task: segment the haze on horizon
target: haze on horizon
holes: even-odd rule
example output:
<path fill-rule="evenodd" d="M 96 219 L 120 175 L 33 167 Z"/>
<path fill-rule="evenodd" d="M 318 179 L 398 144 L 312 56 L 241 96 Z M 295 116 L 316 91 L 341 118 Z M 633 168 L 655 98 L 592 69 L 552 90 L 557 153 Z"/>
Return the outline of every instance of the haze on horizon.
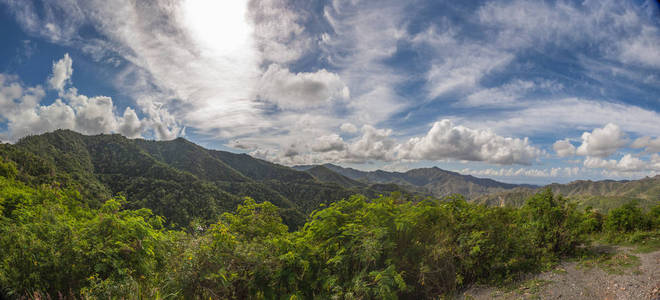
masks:
<path fill-rule="evenodd" d="M 87 134 L 120 133 L 128 137 L 169 140 L 181 136 L 207 147 L 244 153 L 286 165 L 331 163 L 366 170 L 380 169 L 397 171 L 431 166 L 508 182 L 540 184 L 585 179 L 635 179 L 660 173 L 660 5 L 657 1 L 522 1 L 372 1 L 320 1 L 282 0 L 242 1 L 185 0 L 175 1 L 98 0 L 74 1 L 0 0 L 0 141 L 13 142 L 22 137 L 63 128 Z"/>

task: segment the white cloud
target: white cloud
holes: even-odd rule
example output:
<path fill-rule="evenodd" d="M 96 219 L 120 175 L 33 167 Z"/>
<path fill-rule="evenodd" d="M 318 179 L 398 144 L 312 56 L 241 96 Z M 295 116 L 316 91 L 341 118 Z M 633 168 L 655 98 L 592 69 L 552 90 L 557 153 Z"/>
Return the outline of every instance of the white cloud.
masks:
<path fill-rule="evenodd" d="M 567 157 L 572 156 L 576 154 L 576 147 L 571 144 L 570 140 L 566 139 L 557 141 L 553 144 L 553 148 L 559 157 Z"/>
<path fill-rule="evenodd" d="M 481 161 L 499 164 L 529 164 L 542 153 L 538 148 L 531 146 L 527 138 L 522 139 L 499 136 L 490 130 L 477 130 L 458 125 L 457 127 L 449 120 L 443 120 L 435 123 L 425 136 L 412 138 L 399 148 L 401 157 L 407 159 L 430 160 L 454 159 L 472 161 Z"/>
<path fill-rule="evenodd" d="M 656 27 L 645 25 L 641 25 L 641 29 L 639 33 L 628 39 L 617 44 L 620 60 L 625 63 L 637 64 L 648 67 L 660 68 L 660 30 Z"/>
<path fill-rule="evenodd" d="M 254 155 L 288 165 L 324 162 L 338 162 L 361 163 L 378 161 L 385 162 L 419 161 L 426 160 L 455 160 L 478 161 L 503 165 L 516 164 L 529 164 L 535 159 L 542 154 L 541 150 L 531 145 L 527 139 L 522 139 L 499 136 L 488 130 L 476 130 L 460 126 L 455 126 L 449 119 L 435 123 L 425 136 L 412 138 L 402 144 L 392 137 L 393 131 L 389 129 L 379 129 L 365 124 L 361 129 L 361 135 L 351 140 L 345 141 L 336 134 L 325 135 L 310 141 L 300 139 L 280 147 L 285 151 L 277 151 L 258 149 L 252 152 Z"/>
<path fill-rule="evenodd" d="M 378 129 L 368 125 L 364 125 L 361 130 L 362 136 L 357 140 L 348 145 L 348 150 L 346 156 L 349 160 L 357 162 L 363 162 L 372 160 L 387 161 L 391 161 L 395 158 L 392 152 L 396 142 L 388 137 L 392 134 L 392 129 Z"/>
<path fill-rule="evenodd" d="M 300 24 L 302 20 L 302 16 L 288 8 L 287 2 L 282 0 L 250 0 L 248 6 L 248 11 L 249 21 L 253 24 L 255 41 L 256 45 L 264 60 L 282 64 L 290 62 L 299 58 L 313 45 L 313 40 L 306 32 L 304 27 Z"/>
<path fill-rule="evenodd" d="M 627 140 L 623 131 L 616 124 L 608 123 L 602 128 L 597 128 L 591 132 L 584 132 L 582 135 L 582 143 L 576 150 L 576 154 L 585 156 L 606 157 L 616 152 L 620 148 L 627 144 Z"/>
<path fill-rule="evenodd" d="M 609 160 L 596 157 L 587 157 L 584 162 L 584 166 L 588 168 L 599 168 L 616 171 L 625 172 L 641 171 L 645 170 L 654 169 L 654 165 L 649 165 L 649 163 L 631 155 L 632 154 L 626 154 L 617 161 L 613 159 Z"/>
<path fill-rule="evenodd" d="M 29 134 L 38 134 L 59 129 L 71 129 L 86 134 L 93 134 L 119 132 L 129 137 L 139 137 L 146 127 L 146 121 L 141 121 L 133 109 L 128 106 L 122 117 L 115 115 L 115 109 L 112 99 L 104 96 L 90 97 L 79 94 L 75 86 L 64 90 L 65 83 L 70 82 L 70 77 L 73 71 L 71 58 L 68 54 L 53 64 L 53 74 L 48 80 L 49 85 L 58 90 L 61 98 L 55 99 L 50 105 L 42 105 L 45 99 L 46 94 L 42 86 L 25 87 L 19 82 L 17 77 L 4 74 L 0 74 L 0 119 L 7 121 L 7 131 L 0 134 L 4 138 L 12 141 Z"/>
<path fill-rule="evenodd" d="M 427 83 L 429 90 L 429 98 L 435 98 L 449 92 L 469 90 L 477 86 L 482 77 L 509 64 L 513 60 L 514 55 L 505 51 L 498 50 L 490 45 L 473 41 L 458 40 L 455 33 L 451 29 L 441 32 L 435 27 L 430 27 L 429 29 L 415 36 L 411 41 L 419 47 L 430 47 L 434 53 L 431 60 L 431 67 L 427 74 Z"/>
<path fill-rule="evenodd" d="M 476 176 L 497 177 L 571 177 L 575 176 L 580 172 L 580 168 L 575 167 L 571 168 L 567 167 L 555 167 L 557 168 L 541 169 L 519 168 L 500 168 L 496 169 L 490 168 L 474 170 L 476 169 L 465 168 L 457 172 L 463 174 L 468 174 Z"/>
<path fill-rule="evenodd" d="M 458 103 L 461 106 L 475 107 L 478 106 L 506 106 L 514 104 L 519 99 L 527 93 L 535 88 L 536 84 L 531 81 L 519 80 L 519 79 L 500 86 L 481 90 L 469 95 L 465 100 Z"/>
<path fill-rule="evenodd" d="M 578 98 L 564 98 L 560 99 L 529 101 L 521 104 L 522 108 L 511 111 L 505 111 L 500 113 L 494 112 L 487 115 L 476 115 L 466 119 L 456 118 L 464 125 L 475 128 L 490 128 L 499 133 L 511 135 L 527 135 L 547 133 L 552 134 L 567 130 L 582 129 L 586 130 L 599 126 L 603 126 L 604 120 L 618 125 L 633 133 L 652 136 L 657 134 L 657 124 L 660 124 L 660 114 L 654 111 L 627 104 Z"/>
<path fill-rule="evenodd" d="M 312 151 L 316 152 L 320 152 L 339 151 L 344 150 L 345 144 L 343 140 L 339 135 L 335 134 L 332 134 L 323 136 L 317 138 L 315 142 L 312 146 Z"/>
<path fill-rule="evenodd" d="M 77 47 L 97 60 L 103 61 L 111 57 L 120 57 L 127 62 L 115 81 L 118 91 L 134 99 L 137 106 L 154 124 L 158 136 L 165 138 L 180 132 L 183 125 L 192 126 L 209 135 L 221 135 L 230 132 L 256 132 L 255 127 L 269 126 L 260 115 L 258 104 L 251 98 L 259 81 L 261 56 L 254 43 L 253 30 L 247 12 L 247 1 L 160 1 L 145 3 L 133 0 L 101 1 L 48 1 L 43 3 L 43 11 L 38 12 L 32 4 L 23 5 L 24 1 L 7 0 L 23 26 L 28 32 L 42 36 L 64 45 Z M 99 33 L 100 38 L 88 38 L 80 36 L 82 26 L 89 26 Z"/>
<path fill-rule="evenodd" d="M 271 64 L 261 78 L 259 96 L 278 105 L 283 108 L 298 109 L 325 105 L 334 100 L 347 100 L 350 95 L 349 91 L 338 75 L 327 71 L 323 69 L 313 73 L 300 73 L 294 74 L 278 65 Z"/>
<path fill-rule="evenodd" d="M 334 68 L 348 86 L 351 93 L 351 99 L 347 106 L 348 114 L 343 115 L 345 120 L 359 125 L 368 124 L 375 125 L 387 119 L 408 105 L 410 101 L 396 93 L 395 88 L 408 78 L 389 65 L 385 61 L 397 52 L 398 43 L 409 39 L 406 29 L 406 1 L 385 0 L 376 2 L 335 0 L 324 8 L 324 17 L 332 29 L 322 35 L 319 43 L 320 55 L 326 62 Z"/>
<path fill-rule="evenodd" d="M 70 82 L 70 79 L 73 73 L 72 60 L 67 52 L 64 57 L 56 62 L 53 63 L 52 76 L 48 80 L 49 86 L 54 89 L 61 91 L 64 89 L 66 83 Z"/>
<path fill-rule="evenodd" d="M 340 130 L 343 132 L 351 134 L 356 133 L 358 130 L 356 126 L 354 124 L 350 123 L 344 123 L 340 126 Z"/>
<path fill-rule="evenodd" d="M 591 46 L 595 45 L 603 55 L 627 64 L 633 64 L 656 68 L 660 67 L 660 33 L 652 18 L 644 9 L 653 9 L 651 4 L 646 8 L 631 1 L 587 1 L 575 3 L 560 1 L 550 3 L 525 0 L 514 1 L 490 1 L 478 10 L 479 21 L 484 25 L 496 30 L 497 34 L 496 44 L 501 48 L 518 49 L 532 47 L 541 47 L 549 44 L 561 46 L 574 45 L 581 42 Z"/>
<path fill-rule="evenodd" d="M 648 136 L 643 136 L 633 141 L 632 145 L 631 143 L 631 148 L 640 149 L 640 148 L 644 148 L 646 153 L 647 152 L 651 153 L 654 152 L 660 152 L 660 138 L 656 137 L 657 138 L 652 138 Z"/>
<path fill-rule="evenodd" d="M 127 107 L 124 112 L 123 116 L 118 120 L 119 125 L 118 126 L 117 132 L 129 138 L 136 138 L 140 137 L 143 130 L 146 124 L 145 124 L 140 120 L 135 112 L 131 107 Z"/>

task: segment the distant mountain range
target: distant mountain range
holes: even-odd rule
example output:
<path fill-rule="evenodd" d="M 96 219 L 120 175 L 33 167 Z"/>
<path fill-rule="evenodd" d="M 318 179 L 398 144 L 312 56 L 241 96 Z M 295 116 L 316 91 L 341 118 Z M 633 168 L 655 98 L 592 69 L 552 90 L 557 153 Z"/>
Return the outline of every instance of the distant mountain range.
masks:
<path fill-rule="evenodd" d="M 564 184 L 555 183 L 544 186 L 507 184 L 490 179 L 479 178 L 454 172 L 443 170 L 438 167 L 413 169 L 406 172 L 390 172 L 379 170 L 367 172 L 349 168 L 345 168 L 331 164 L 325 164 L 320 166 L 309 165 L 293 167 L 296 169 L 310 172 L 319 167 L 324 167 L 355 181 L 363 184 L 386 183 L 395 184 L 403 188 L 416 193 L 440 198 L 452 194 L 462 194 L 470 201 L 489 205 L 502 206 L 507 205 L 518 206 L 523 204 L 525 200 L 542 189 L 550 188 L 553 192 L 570 198 L 583 207 L 589 206 L 605 211 L 617 207 L 626 202 L 637 201 L 641 207 L 650 207 L 660 202 L 660 175 L 654 177 L 637 180 L 624 180 L 620 181 L 608 180 L 596 181 L 580 180 Z"/>
<path fill-rule="evenodd" d="M 379 170 L 366 172 L 350 168 L 345 168 L 332 164 L 326 164 L 322 165 L 312 165 L 294 166 L 293 168 L 299 170 L 308 172 L 314 176 L 314 173 L 318 173 L 320 168 L 342 175 L 344 179 L 333 179 L 342 181 L 351 180 L 354 187 L 357 184 L 367 185 L 376 183 L 381 184 L 395 184 L 415 193 L 441 198 L 453 194 L 461 194 L 470 199 L 483 195 L 501 192 L 521 187 L 533 189 L 539 187 L 532 185 L 524 185 L 510 184 L 496 181 L 491 179 L 479 178 L 469 175 L 462 175 L 458 173 L 445 170 L 436 167 L 430 168 L 423 168 L 413 169 L 406 172 L 391 172 Z M 330 180 L 329 176 L 325 175 L 325 179 Z"/>
<path fill-rule="evenodd" d="M 245 195 L 260 201 L 269 201 L 281 208 L 281 214 L 286 223 L 293 227 L 303 224 L 308 214 L 323 204 L 328 204 L 355 194 L 363 194 L 370 197 L 397 191 L 410 199 L 432 196 L 439 198 L 456 193 L 464 195 L 468 200 L 491 205 L 519 205 L 541 187 L 510 184 L 434 168 L 415 169 L 405 172 L 389 172 L 380 170 L 367 172 L 331 164 L 289 167 L 254 158 L 248 155 L 206 149 L 182 138 L 169 141 L 152 141 L 141 139 L 129 139 L 118 134 L 87 136 L 68 130 L 58 130 L 51 133 L 26 137 L 14 144 L 0 144 L 0 156 L 3 160 L 13 161 L 19 169 L 19 179 L 29 185 L 59 185 L 76 189 L 90 206 L 98 206 L 111 196 L 126 195 L 128 208 L 149 208 L 159 215 L 165 216 L 169 222 L 185 226 L 192 222 L 213 222 L 220 213 L 233 210 Z M 580 204 L 606 209 L 620 205 L 622 201 L 637 200 L 645 207 L 660 201 L 660 176 L 634 181 L 578 181 L 568 184 L 555 184 L 547 186 L 556 191 L 577 200 Z"/>
<path fill-rule="evenodd" d="M 580 205 L 584 207 L 589 206 L 605 211 L 617 207 L 626 202 L 633 201 L 637 201 L 641 207 L 650 207 L 660 202 L 660 174 L 653 177 L 649 177 L 638 180 L 624 180 L 620 181 L 608 180 L 597 181 L 583 180 L 574 181 L 566 184 L 562 184 L 554 183 L 540 188 L 550 188 L 555 193 L 561 194 L 572 199 Z M 539 188 L 518 187 L 506 191 L 483 195 L 474 198 L 472 201 L 491 205 L 521 205 L 530 196 L 539 191 Z"/>

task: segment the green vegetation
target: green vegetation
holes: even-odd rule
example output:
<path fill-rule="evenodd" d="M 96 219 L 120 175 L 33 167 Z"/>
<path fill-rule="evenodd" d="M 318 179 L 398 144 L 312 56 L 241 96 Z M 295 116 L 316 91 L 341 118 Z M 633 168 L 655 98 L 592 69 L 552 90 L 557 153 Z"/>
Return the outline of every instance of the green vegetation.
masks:
<path fill-rule="evenodd" d="M 566 184 L 551 184 L 539 189 L 524 187 L 517 187 L 509 190 L 478 196 L 471 199 L 474 202 L 492 205 L 510 205 L 517 206 L 522 205 L 527 198 L 545 188 L 550 188 L 554 193 L 563 195 L 569 198 L 578 205 L 579 208 L 586 208 L 593 207 L 604 213 L 619 207 L 623 204 L 633 201 L 637 202 L 639 207 L 643 209 L 649 209 L 657 205 L 660 198 L 660 174 L 653 177 L 647 177 L 639 180 L 625 181 L 615 181 L 611 180 L 595 181 L 582 180 L 576 181 Z"/>
<path fill-rule="evenodd" d="M 222 299 L 368 299 L 429 298 L 454 294 L 470 284 L 510 284 L 521 274 L 549 269 L 564 257 L 583 256 L 591 239 L 599 238 L 612 243 L 632 243 L 642 251 L 652 251 L 660 239 L 660 203 L 646 210 L 636 202 L 627 203 L 604 214 L 593 208 L 583 208 L 547 188 L 527 198 L 520 207 L 497 207 L 467 202 L 462 196 L 454 195 L 440 199 L 414 197 L 406 193 L 375 194 L 373 187 L 341 187 L 331 182 L 321 182 L 304 173 L 245 156 L 209 151 L 179 139 L 161 144 L 112 136 L 85 137 L 71 132 L 62 132 L 28 139 L 14 145 L 0 145 L 0 298 L 69 298 Z M 635 256 L 599 256 L 592 263 L 617 271 L 636 265 Z M 322 170 L 316 175 L 331 177 L 347 184 L 352 182 Z M 533 291 L 545 282 L 529 282 L 522 290 Z M 396 186 L 384 184 L 378 189 L 396 191 Z M 183 151 L 189 156 L 176 158 Z"/>
<path fill-rule="evenodd" d="M 585 223 L 591 222 L 590 212 L 582 212 L 564 198 L 547 190 L 533 196 L 520 208 L 490 207 L 468 203 L 459 195 L 441 200 L 428 199 L 415 203 L 406 200 L 399 194 L 371 199 L 357 195 L 334 203 L 312 213 L 308 222 L 301 229 L 291 232 L 283 222 L 278 208 L 269 202 L 258 203 L 247 197 L 233 213 L 223 213 L 210 225 L 192 222 L 191 227 L 167 228 L 164 220 L 147 209 L 127 209 L 123 197 L 110 198 L 97 208 L 91 207 L 75 189 L 53 185 L 30 186 L 16 179 L 19 172 L 15 163 L 2 161 L 0 167 L 0 245 L 3 255 L 0 265 L 0 284 L 4 296 L 12 298 L 28 295 L 43 295 L 94 298 L 262 298 L 266 299 L 347 298 L 426 298 L 453 293 L 471 283 L 499 284 L 509 282 L 520 274 L 547 268 L 562 257 L 576 254 L 579 245 L 585 242 Z M 657 210 L 639 215 L 632 204 L 611 212 L 603 221 L 608 225 L 621 217 L 621 209 L 647 221 Z M 606 225 L 604 231 L 626 231 L 627 227 Z M 613 267 L 634 262 L 610 260 Z"/>
<path fill-rule="evenodd" d="M 186 226 L 193 222 L 210 222 L 223 212 L 233 211 L 246 195 L 258 202 L 268 201 L 281 208 L 280 213 L 287 225 L 293 230 L 305 224 L 306 216 L 322 204 L 327 204 L 359 193 L 373 197 L 383 192 L 383 188 L 365 185 L 347 186 L 326 178 L 318 179 L 307 173 L 254 158 L 247 155 L 205 149 L 181 138 L 170 141 L 148 141 L 140 139 L 128 139 L 120 135 L 107 135 L 85 136 L 69 130 L 58 130 L 51 133 L 25 137 L 14 145 L 0 144 L 0 156 L 18 166 L 17 179 L 31 186 L 56 182 L 62 186 L 78 190 L 87 204 L 97 209 L 107 200 L 116 195 L 124 195 L 127 200 L 125 207 L 132 209 L 149 208 L 156 214 L 164 216 L 169 224 Z"/>

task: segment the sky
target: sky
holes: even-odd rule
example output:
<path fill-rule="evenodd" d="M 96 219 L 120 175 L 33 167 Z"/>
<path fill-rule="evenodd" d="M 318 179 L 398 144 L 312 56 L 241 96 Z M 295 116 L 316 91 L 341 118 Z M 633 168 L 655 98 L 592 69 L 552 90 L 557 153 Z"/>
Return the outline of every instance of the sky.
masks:
<path fill-rule="evenodd" d="M 0 141 L 12 143 L 25 136 L 65 128 L 86 134 L 119 133 L 131 138 L 166 140 L 183 137 L 208 148 L 244 153 L 285 165 L 333 163 L 358 169 L 399 171 L 431 166 L 507 182 L 541 184 L 586 179 L 636 179 L 660 174 L 660 4 L 656 1 L 609 0 L 564 1 L 512 0 L 483 1 L 239 0 L 0 0 Z"/>

